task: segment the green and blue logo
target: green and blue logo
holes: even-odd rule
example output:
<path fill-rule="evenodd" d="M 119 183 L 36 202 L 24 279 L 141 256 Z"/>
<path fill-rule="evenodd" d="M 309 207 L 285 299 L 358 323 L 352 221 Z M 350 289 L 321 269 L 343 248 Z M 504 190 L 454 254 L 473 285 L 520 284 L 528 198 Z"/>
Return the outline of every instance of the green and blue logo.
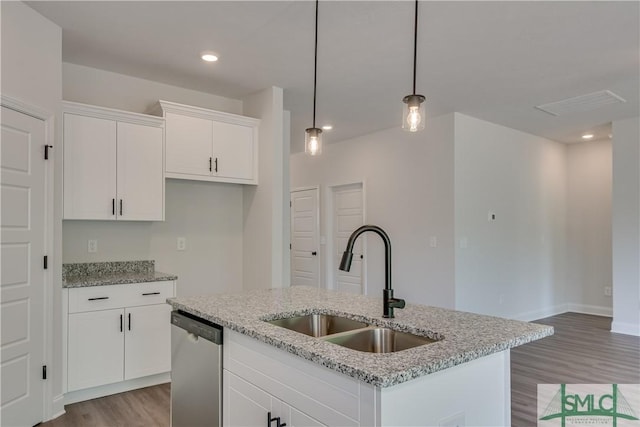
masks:
<path fill-rule="evenodd" d="M 618 427 L 620 421 L 625 421 L 624 425 L 640 425 L 636 412 L 638 408 L 638 385 L 622 385 L 630 390 L 633 396 L 628 400 L 622 392 L 619 385 L 615 384 L 608 385 L 596 384 L 576 384 L 570 385 L 564 384 L 554 385 L 540 384 L 538 390 L 539 426 L 556 425 L 563 427 L 574 425 L 607 426 Z M 553 423 L 542 423 L 545 421 L 556 421 Z M 544 397 L 546 391 L 547 398 L 541 401 Z M 554 395 L 549 399 L 549 392 Z M 545 406 L 544 401 L 548 402 Z"/>

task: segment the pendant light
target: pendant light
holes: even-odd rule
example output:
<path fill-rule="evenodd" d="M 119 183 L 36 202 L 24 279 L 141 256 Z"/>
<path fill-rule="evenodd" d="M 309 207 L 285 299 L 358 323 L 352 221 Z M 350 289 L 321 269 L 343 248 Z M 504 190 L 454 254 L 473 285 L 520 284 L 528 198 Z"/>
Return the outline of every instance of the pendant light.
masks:
<path fill-rule="evenodd" d="M 422 95 L 416 94 L 416 72 L 417 50 L 418 13 L 418 0 L 415 0 L 414 34 L 414 45 L 413 68 L 413 93 L 404 97 L 403 100 L 404 103 L 402 128 L 407 131 L 414 132 L 424 129 L 426 119 L 424 102 L 426 98 Z"/>
<path fill-rule="evenodd" d="M 311 128 L 307 128 L 305 132 L 305 153 L 309 155 L 314 156 L 321 154 L 322 148 L 322 129 L 316 127 L 316 97 L 317 75 L 317 61 L 318 17 L 318 8 L 319 0 L 316 0 L 315 21 L 315 26 L 314 71 L 313 105 L 313 125 Z"/>

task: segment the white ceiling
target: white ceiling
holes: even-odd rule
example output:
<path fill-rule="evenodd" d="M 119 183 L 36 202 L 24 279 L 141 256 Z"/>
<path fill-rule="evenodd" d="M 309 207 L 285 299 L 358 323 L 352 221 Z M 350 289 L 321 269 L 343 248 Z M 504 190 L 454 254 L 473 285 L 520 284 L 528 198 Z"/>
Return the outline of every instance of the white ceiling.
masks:
<path fill-rule="evenodd" d="M 427 97 L 427 114 L 434 116 L 456 111 L 559 141 L 576 143 L 584 131 L 595 130 L 597 139 L 608 137 L 610 121 L 639 115 L 640 73 L 640 2 L 536 1 L 489 2 L 421 1 L 418 48 L 418 92 Z M 292 113 L 292 152 L 302 150 L 304 129 L 311 126 L 312 110 L 314 1 L 113 1 L 27 2 L 32 7 L 63 28 L 63 61 L 70 62 L 234 98 L 274 85 L 284 88 L 285 106 Z M 326 1 L 320 1 L 319 30 L 317 123 L 333 123 L 334 130 L 325 134 L 326 141 L 334 142 L 399 125 L 403 96 L 411 92 L 414 2 L 410 1 Z M 555 117 L 533 108 L 537 105 L 607 89 L 628 101 L 591 111 Z M 219 53 L 220 62 L 205 65 L 198 56 L 205 49 Z"/>

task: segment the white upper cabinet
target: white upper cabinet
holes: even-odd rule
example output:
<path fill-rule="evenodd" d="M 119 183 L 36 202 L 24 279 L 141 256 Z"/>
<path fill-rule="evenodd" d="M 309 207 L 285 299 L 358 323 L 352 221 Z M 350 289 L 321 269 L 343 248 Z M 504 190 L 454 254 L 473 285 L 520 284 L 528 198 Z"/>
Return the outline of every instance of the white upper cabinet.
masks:
<path fill-rule="evenodd" d="M 224 182 L 246 184 L 258 184 L 258 132 L 259 120 L 252 118 L 164 101 L 160 101 L 160 106 L 166 121 L 165 150 L 165 177 L 170 178 Z"/>
<path fill-rule="evenodd" d="M 204 176 L 209 177 L 211 174 L 209 168 L 209 162 L 212 155 L 213 125 L 211 120 L 171 113 L 165 113 L 166 124 L 166 141 L 172 141 L 166 145 L 166 159 L 165 172 L 170 173 Z"/>
<path fill-rule="evenodd" d="M 136 220 L 159 221 L 164 219 L 163 119 L 157 117 L 68 102 L 63 102 L 64 114 L 64 219 L 107 220 Z"/>
<path fill-rule="evenodd" d="M 117 123 L 117 170 L 116 179 L 117 183 L 118 219 L 127 220 L 163 220 L 164 178 L 163 170 L 162 129 L 160 128 L 121 122 Z"/>

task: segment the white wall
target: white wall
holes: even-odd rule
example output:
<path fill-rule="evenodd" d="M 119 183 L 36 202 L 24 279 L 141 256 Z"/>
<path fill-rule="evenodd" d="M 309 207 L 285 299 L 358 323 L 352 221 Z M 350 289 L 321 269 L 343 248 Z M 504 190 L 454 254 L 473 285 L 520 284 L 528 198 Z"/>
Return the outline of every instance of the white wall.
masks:
<path fill-rule="evenodd" d="M 284 133 L 285 117 L 283 107 L 283 89 L 272 87 L 248 96 L 243 100 L 244 114 L 261 119 L 259 134 L 259 186 L 245 186 L 243 198 L 244 208 L 243 276 L 245 289 L 280 287 L 285 284 L 283 267 L 285 248 L 283 227 L 287 218 L 284 208 L 285 202 L 283 185 L 285 165 L 288 160 L 288 152 L 284 151 L 285 142 Z"/>
<path fill-rule="evenodd" d="M 613 274 L 613 316 L 612 331 L 629 334 L 640 335 L 640 198 L 640 118 L 632 118 L 624 120 L 613 122 L 613 207 L 612 220 Z"/>
<path fill-rule="evenodd" d="M 241 185 L 174 180 L 166 180 L 166 222 L 63 221 L 64 263 L 74 262 L 155 259 L 157 270 L 178 275 L 177 295 L 190 295 L 242 289 L 243 189 Z M 242 101 L 235 100 L 101 70 L 64 63 L 63 72 L 63 99 L 137 112 L 143 112 L 162 99 L 236 113 L 242 113 Z M 86 246 L 89 238 L 98 240 L 98 253 L 88 254 Z M 176 237 L 187 237 L 187 250 L 183 252 L 176 251 Z"/>
<path fill-rule="evenodd" d="M 72 101 L 141 113 L 147 113 L 156 105 L 159 99 L 237 114 L 242 114 L 242 101 L 174 86 L 166 84 L 84 66 L 68 63 L 63 63 L 63 92 L 65 100 Z"/>
<path fill-rule="evenodd" d="M 1 50 L 2 54 L 0 91 L 3 94 L 48 111 L 55 115 L 53 120 L 54 172 L 53 253 L 51 253 L 53 282 L 50 286 L 53 303 L 53 320 L 51 341 L 47 349 L 50 359 L 46 363 L 52 367 L 51 396 L 55 402 L 45 402 L 45 416 L 57 415 L 63 410 L 62 401 L 62 368 L 61 293 L 61 226 L 62 204 L 57 202 L 61 200 L 62 188 L 62 151 L 54 149 L 59 146 L 59 138 L 56 130 L 60 128 L 59 110 L 62 97 L 61 59 L 62 39 L 61 29 L 21 2 L 10 2 L 4 1 L 0 3 L 1 11 Z"/>
<path fill-rule="evenodd" d="M 326 204 L 328 186 L 360 182 L 365 184 L 365 209 L 368 223 L 381 226 L 389 234 L 392 244 L 392 261 L 393 285 L 397 297 L 411 302 L 452 308 L 454 304 L 453 211 L 453 114 L 430 120 L 425 132 L 412 134 L 397 128 L 382 131 L 343 142 L 325 145 L 321 157 L 311 157 L 299 152 L 291 156 L 291 188 L 320 186 L 321 212 Z M 367 273 L 369 294 L 380 298 L 384 285 L 384 257 L 383 244 L 377 236 L 367 236 Z M 324 284 L 327 253 L 323 245 L 320 252 Z M 320 234 L 328 237 L 326 215 L 321 215 Z M 438 238 L 438 248 L 431 248 L 428 241 L 432 235 Z"/>
<path fill-rule="evenodd" d="M 604 287 L 612 287 L 611 211 L 612 175 L 612 145 L 610 140 L 600 140 L 567 145 L 567 298 L 569 310 L 612 316 L 612 297 L 604 295 Z"/>
<path fill-rule="evenodd" d="M 564 309 L 565 226 L 566 168 L 565 145 L 508 128 L 456 113 L 455 118 L 455 171 L 456 309 L 522 319 L 536 319 Z M 496 221 L 488 221 L 488 212 L 496 212 Z"/>
<path fill-rule="evenodd" d="M 242 290 L 242 189 L 240 185 L 179 180 L 166 180 L 166 206 L 164 222 L 104 221 L 63 221 L 64 238 L 63 243 L 64 262 L 93 262 L 152 259 L 156 261 L 156 270 L 178 275 L 177 295 L 184 296 Z M 88 239 L 97 239 L 99 252 L 90 254 L 86 251 Z M 187 249 L 183 251 L 176 251 L 177 237 L 186 237 Z"/>

